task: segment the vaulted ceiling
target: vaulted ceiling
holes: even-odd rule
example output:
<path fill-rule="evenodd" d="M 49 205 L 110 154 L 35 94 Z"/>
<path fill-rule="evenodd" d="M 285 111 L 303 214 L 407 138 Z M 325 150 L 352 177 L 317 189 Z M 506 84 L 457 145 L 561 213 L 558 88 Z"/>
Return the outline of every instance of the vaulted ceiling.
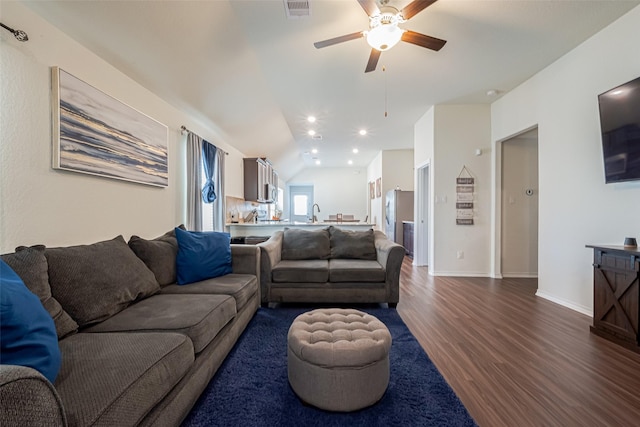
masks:
<path fill-rule="evenodd" d="M 286 0 L 140 1 L 51 1 L 25 2 L 35 12 L 153 92 L 209 127 L 218 140 L 225 141 L 248 156 L 269 156 L 285 180 L 305 167 L 349 167 L 347 161 L 352 159 L 353 167 L 366 167 L 380 150 L 413 148 L 413 125 L 433 104 L 490 103 L 554 61 L 634 7 L 639 1 L 459 0 L 439 0 L 400 26 L 448 41 L 439 53 L 404 42 L 381 54 L 376 72 L 363 73 L 371 50 L 363 38 L 316 50 L 314 42 L 368 29 L 368 17 L 356 0 L 304 0 L 292 2 L 293 8 L 309 8 L 308 16 L 291 19 L 286 15 Z M 389 0 L 390 5 L 402 10 L 411 0 Z M 313 128 L 323 139 L 313 139 L 306 132 Z M 318 118 L 312 126 L 306 120 L 308 114 Z M 367 129 L 367 136 L 358 135 L 359 129 Z M 486 94 L 491 90 L 498 92 L 494 97 Z M 315 157 L 322 163 L 315 166 Z"/>

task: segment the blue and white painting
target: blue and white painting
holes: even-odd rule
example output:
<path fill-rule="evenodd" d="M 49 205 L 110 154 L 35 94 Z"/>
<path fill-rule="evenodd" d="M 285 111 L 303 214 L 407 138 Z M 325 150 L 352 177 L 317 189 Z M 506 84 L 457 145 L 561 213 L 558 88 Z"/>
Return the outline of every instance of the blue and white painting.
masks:
<path fill-rule="evenodd" d="M 168 186 L 167 142 L 168 130 L 166 126 L 113 98 L 57 67 L 52 70 L 53 76 L 54 100 L 54 119 L 58 117 L 58 121 L 54 126 L 54 168 L 74 171 L 157 186 Z"/>

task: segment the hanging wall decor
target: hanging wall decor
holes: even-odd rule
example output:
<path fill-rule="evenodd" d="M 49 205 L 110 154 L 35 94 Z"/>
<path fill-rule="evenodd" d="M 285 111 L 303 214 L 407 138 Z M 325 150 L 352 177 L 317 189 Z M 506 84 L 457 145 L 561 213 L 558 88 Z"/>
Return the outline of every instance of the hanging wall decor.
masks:
<path fill-rule="evenodd" d="M 459 175 L 456 179 L 456 225 L 473 225 L 474 223 L 473 213 L 474 203 L 475 181 L 466 167 L 464 165 Z"/>
<path fill-rule="evenodd" d="M 167 154 L 168 128 L 164 125 L 128 106 L 57 67 L 52 67 L 53 147 L 53 168 L 146 184 L 166 187 L 168 183 L 168 163 Z"/>

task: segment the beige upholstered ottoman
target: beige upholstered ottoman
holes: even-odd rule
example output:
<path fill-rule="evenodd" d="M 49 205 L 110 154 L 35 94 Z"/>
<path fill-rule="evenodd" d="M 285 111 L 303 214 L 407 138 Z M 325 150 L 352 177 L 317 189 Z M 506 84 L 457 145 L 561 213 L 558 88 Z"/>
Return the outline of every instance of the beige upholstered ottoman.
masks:
<path fill-rule="evenodd" d="M 387 327 L 375 317 L 361 311 L 350 309 L 317 309 L 300 315 L 292 323 L 288 333 L 288 377 L 292 388 L 301 400 L 309 404 L 325 410 L 346 412 L 358 410 L 376 403 L 383 395 L 389 383 L 389 353 L 392 339 Z"/>

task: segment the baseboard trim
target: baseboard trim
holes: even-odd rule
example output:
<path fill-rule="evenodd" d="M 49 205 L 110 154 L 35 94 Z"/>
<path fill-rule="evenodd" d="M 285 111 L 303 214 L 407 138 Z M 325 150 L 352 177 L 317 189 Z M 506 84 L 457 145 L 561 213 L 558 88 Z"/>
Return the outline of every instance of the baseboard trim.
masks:
<path fill-rule="evenodd" d="M 535 295 L 542 298 L 552 302 L 563 306 L 593 318 L 593 310 L 585 306 L 580 305 L 554 296 L 547 293 L 543 291 L 538 290 Z"/>
<path fill-rule="evenodd" d="M 438 271 L 432 273 L 433 276 L 454 277 L 486 277 L 488 278 L 492 276 L 487 272 L 467 272 L 445 271 Z"/>
<path fill-rule="evenodd" d="M 505 278 L 538 278 L 538 274 L 536 273 L 502 273 L 502 277 Z"/>

